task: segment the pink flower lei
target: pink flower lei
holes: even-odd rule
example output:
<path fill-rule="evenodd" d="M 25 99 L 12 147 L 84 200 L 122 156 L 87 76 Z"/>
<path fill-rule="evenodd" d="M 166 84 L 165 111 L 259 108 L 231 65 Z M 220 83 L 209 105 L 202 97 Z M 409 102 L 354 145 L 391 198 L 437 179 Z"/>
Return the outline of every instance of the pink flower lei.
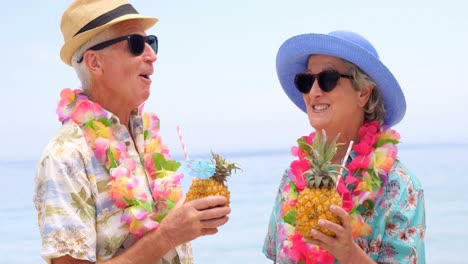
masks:
<path fill-rule="evenodd" d="M 118 207 L 124 210 L 121 220 L 128 228 L 129 232 L 137 239 L 141 238 L 146 233 L 157 228 L 162 220 L 182 196 L 180 181 L 184 174 L 175 173 L 181 164 L 177 161 L 171 160 L 167 146 L 162 144 L 159 134 L 159 119 L 154 113 L 144 113 L 143 118 L 144 140 L 144 160 L 146 169 L 151 179 L 150 186 L 154 202 L 149 201 L 147 195 L 139 187 L 138 180 L 134 177 L 137 161 L 129 156 L 125 143 L 115 139 L 110 128 L 112 124 L 108 116 L 109 115 L 99 104 L 92 102 L 84 95 L 82 90 L 77 89 L 73 90 L 67 88 L 61 91 L 60 100 L 57 107 L 57 112 L 60 122 L 72 121 L 82 128 L 86 141 L 93 151 L 96 158 L 109 174 L 108 194 Z"/>
<path fill-rule="evenodd" d="M 397 150 L 396 146 L 399 142 L 400 136 L 396 131 L 385 127 L 380 128 L 376 121 L 365 123 L 359 128 L 360 142 L 353 146 L 355 157 L 346 167 L 348 175 L 338 181 L 337 190 L 343 200 L 343 208 L 350 213 L 353 234 L 354 238 L 369 236 L 372 232 L 372 228 L 364 219 L 364 214 L 374 208 L 376 199 L 383 194 L 383 183 L 387 181 L 388 173 L 396 161 Z M 312 154 L 300 147 L 307 144 L 300 144 L 291 148 L 292 155 L 298 158 L 291 163 L 288 176 L 290 180 L 283 188 L 280 209 L 280 216 L 284 222 L 278 229 L 277 236 L 284 241 L 283 250 L 288 256 L 299 263 L 311 264 L 316 263 L 332 263 L 336 260 L 333 255 L 318 247 L 310 245 L 304 242 L 301 235 L 295 231 L 295 209 L 298 195 L 306 186 L 305 172 L 311 168 L 311 163 L 305 159 Z M 314 131 L 308 136 L 304 136 L 298 139 L 298 143 L 306 143 L 313 146 Z"/>

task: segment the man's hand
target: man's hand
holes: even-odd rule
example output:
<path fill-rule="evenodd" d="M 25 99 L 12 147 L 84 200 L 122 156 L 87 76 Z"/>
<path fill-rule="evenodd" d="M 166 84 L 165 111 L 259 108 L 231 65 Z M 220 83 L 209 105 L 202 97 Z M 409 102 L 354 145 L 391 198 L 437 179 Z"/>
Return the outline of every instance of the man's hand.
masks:
<path fill-rule="evenodd" d="M 225 224 L 228 220 L 228 215 L 231 210 L 228 206 L 224 206 L 228 200 L 223 196 L 211 196 L 194 200 L 184 204 L 185 195 L 168 214 L 161 223 L 157 230 L 166 240 L 173 247 L 177 246 L 183 243 L 188 242 L 201 236 L 214 234 L 218 232 L 217 228 Z"/>

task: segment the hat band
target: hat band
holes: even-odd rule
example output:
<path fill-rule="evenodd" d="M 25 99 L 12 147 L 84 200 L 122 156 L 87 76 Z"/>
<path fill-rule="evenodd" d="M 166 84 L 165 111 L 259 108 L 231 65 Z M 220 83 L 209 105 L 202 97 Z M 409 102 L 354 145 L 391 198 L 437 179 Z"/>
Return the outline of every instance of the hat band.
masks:
<path fill-rule="evenodd" d="M 129 14 L 139 14 L 135 8 L 130 4 L 126 4 L 121 6 L 120 6 L 102 15 L 91 21 L 79 30 L 74 36 L 87 31 L 98 27 L 104 25 L 109 22 L 116 18 Z"/>

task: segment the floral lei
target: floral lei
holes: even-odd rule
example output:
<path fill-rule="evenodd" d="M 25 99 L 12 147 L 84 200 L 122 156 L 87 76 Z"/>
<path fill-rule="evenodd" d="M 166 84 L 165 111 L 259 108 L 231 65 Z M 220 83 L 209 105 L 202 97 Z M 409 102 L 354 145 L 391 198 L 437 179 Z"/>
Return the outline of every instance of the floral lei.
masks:
<path fill-rule="evenodd" d="M 375 200 L 383 194 L 383 183 L 387 181 L 389 171 L 393 166 L 396 160 L 397 150 L 396 146 L 399 142 L 400 136 L 396 131 L 385 127 L 380 128 L 376 121 L 365 123 L 359 128 L 360 142 L 353 146 L 355 156 L 346 167 L 347 175 L 338 181 L 337 190 L 343 200 L 343 208 L 350 214 L 353 235 L 355 238 L 369 236 L 372 232 L 372 228 L 364 219 L 366 213 L 374 209 Z M 284 222 L 277 231 L 277 237 L 283 242 L 283 252 L 291 258 L 299 263 L 311 264 L 316 263 L 331 263 L 335 262 L 335 257 L 321 248 L 305 243 L 299 233 L 295 231 L 295 209 L 298 195 L 306 186 L 305 172 L 311 168 L 310 162 L 305 158 L 311 155 L 307 150 L 300 148 L 305 144 L 300 144 L 291 148 L 292 155 L 298 158 L 291 163 L 288 175 L 289 181 L 283 186 L 280 213 L 280 217 Z M 298 139 L 298 143 L 306 143 L 313 146 L 314 131 L 308 136 L 304 136 Z"/>
<path fill-rule="evenodd" d="M 138 180 L 134 177 L 137 167 L 135 158 L 129 156 L 126 145 L 122 142 L 115 139 L 111 129 L 110 113 L 103 109 L 99 104 L 92 102 L 84 95 L 82 90 L 78 89 L 72 90 L 68 88 L 63 90 L 60 95 L 61 99 L 58 104 L 57 111 L 59 121 L 63 123 L 71 121 L 80 126 L 88 144 L 93 151 L 96 158 L 109 174 L 108 193 L 111 199 L 115 202 L 116 206 L 124 210 L 120 221 L 127 226 L 129 232 L 137 239 L 141 238 L 146 233 L 157 228 L 162 220 L 182 196 L 180 181 L 184 174 L 175 173 L 181 164 L 177 161 L 171 160 L 167 146 L 162 144 L 159 134 L 159 119 L 154 113 L 144 113 L 143 118 L 144 140 L 144 159 L 146 170 L 151 178 L 150 187 L 154 202 L 149 201 L 147 195 L 139 187 Z"/>

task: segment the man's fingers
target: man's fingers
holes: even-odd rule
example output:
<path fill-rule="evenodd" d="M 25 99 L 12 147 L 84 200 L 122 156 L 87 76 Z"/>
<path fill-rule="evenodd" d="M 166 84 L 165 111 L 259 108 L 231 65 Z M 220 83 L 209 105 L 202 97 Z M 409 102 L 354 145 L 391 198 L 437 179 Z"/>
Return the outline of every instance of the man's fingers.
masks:
<path fill-rule="evenodd" d="M 212 219 L 201 221 L 201 225 L 203 229 L 208 228 L 217 228 L 227 223 L 230 217 L 224 216 L 223 217 L 215 219 Z"/>
<path fill-rule="evenodd" d="M 207 220 L 220 218 L 225 216 L 229 214 L 231 211 L 230 207 L 224 206 L 222 207 L 218 207 L 207 209 L 200 211 L 199 212 L 199 216 L 200 220 Z"/>
<path fill-rule="evenodd" d="M 209 196 L 207 197 L 201 198 L 191 201 L 190 202 L 195 209 L 200 210 L 221 206 L 225 206 L 227 202 L 227 198 L 223 196 Z"/>
<path fill-rule="evenodd" d="M 174 207 L 174 208 L 178 208 L 182 206 L 184 204 L 186 197 L 186 195 L 183 195 L 179 200 Z"/>
<path fill-rule="evenodd" d="M 213 235 L 217 233 L 218 231 L 218 229 L 216 228 L 204 228 L 206 229 L 202 229 L 202 234 L 203 236 L 208 235 Z"/>

